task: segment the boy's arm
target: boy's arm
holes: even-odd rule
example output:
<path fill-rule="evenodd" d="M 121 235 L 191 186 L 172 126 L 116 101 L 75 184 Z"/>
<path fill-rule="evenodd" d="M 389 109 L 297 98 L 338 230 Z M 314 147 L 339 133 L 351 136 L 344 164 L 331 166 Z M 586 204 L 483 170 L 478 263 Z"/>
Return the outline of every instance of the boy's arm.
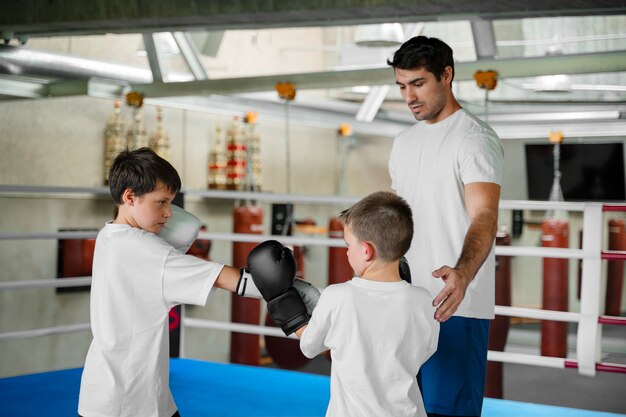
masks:
<path fill-rule="evenodd" d="M 301 327 L 297 330 L 295 332 L 296 337 L 299 339 L 301 338 L 302 334 L 304 331 L 308 326 L 308 324 L 305 325 Z"/>
<path fill-rule="evenodd" d="M 236 292 L 240 278 L 240 269 L 225 265 L 218 276 L 215 282 L 214 286 L 223 289 L 233 292 Z"/>

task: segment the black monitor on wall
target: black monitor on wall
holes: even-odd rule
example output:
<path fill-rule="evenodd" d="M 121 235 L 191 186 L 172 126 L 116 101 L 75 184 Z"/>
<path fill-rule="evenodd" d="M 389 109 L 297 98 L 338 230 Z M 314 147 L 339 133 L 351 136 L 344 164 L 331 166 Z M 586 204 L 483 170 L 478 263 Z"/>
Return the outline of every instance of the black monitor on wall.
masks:
<path fill-rule="evenodd" d="M 608 202 L 625 201 L 626 197 L 624 154 L 624 146 L 622 142 L 605 143 L 565 144 L 560 145 L 560 155 L 561 187 L 565 201 L 604 201 Z M 548 200 L 553 181 L 554 166 L 553 161 L 553 144 L 526 144 L 525 148 L 528 195 L 529 200 Z"/>

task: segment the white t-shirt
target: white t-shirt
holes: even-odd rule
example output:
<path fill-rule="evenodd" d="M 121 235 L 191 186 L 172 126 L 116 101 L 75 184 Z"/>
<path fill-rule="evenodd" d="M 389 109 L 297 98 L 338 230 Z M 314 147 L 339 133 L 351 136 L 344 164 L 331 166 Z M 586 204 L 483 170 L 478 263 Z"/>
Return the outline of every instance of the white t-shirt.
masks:
<path fill-rule="evenodd" d="M 406 256 L 410 266 L 413 284 L 426 288 L 434 298 L 444 286 L 443 280 L 432 277 L 432 272 L 443 265 L 454 266 L 459 258 L 470 222 L 464 200 L 464 185 L 475 182 L 488 182 L 502 185 L 503 165 L 503 150 L 496 133 L 487 125 L 462 108 L 442 121 L 434 124 L 418 123 L 400 133 L 394 140 L 389 163 L 389 168 L 393 189 L 409 203 L 413 211 L 414 235 L 411 247 Z M 495 276 L 495 257 L 493 246 L 491 252 L 469 286 L 464 299 L 454 316 L 490 319 L 494 318 Z"/>
<path fill-rule="evenodd" d="M 434 313 L 429 292 L 404 282 L 378 282 L 355 277 L 346 283 L 331 285 L 324 290 L 307 327 L 301 336 L 300 347 L 305 356 L 311 358 L 324 351 L 330 349 L 332 361 L 330 401 L 326 415 L 339 417 L 426 416 L 416 377 L 420 367 L 436 349 L 440 325 L 433 319 Z"/>
<path fill-rule="evenodd" d="M 181 253 L 156 235 L 128 225 L 107 223 L 97 236 L 93 264 L 90 313 L 93 338 L 87 356 L 81 382 L 78 413 L 85 417 L 142 416 L 171 417 L 177 410 L 169 388 L 169 310 L 180 303 L 204 305 L 211 289 L 223 266 Z"/>

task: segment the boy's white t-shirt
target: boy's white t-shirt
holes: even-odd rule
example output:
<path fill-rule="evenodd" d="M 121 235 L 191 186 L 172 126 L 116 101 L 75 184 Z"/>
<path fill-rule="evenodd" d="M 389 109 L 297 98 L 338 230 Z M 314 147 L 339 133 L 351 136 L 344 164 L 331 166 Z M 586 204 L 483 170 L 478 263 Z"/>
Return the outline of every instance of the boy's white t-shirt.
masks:
<path fill-rule="evenodd" d="M 410 266 L 413 284 L 428 289 L 433 299 L 445 285 L 443 280 L 433 278 L 432 272 L 444 265 L 454 267 L 461 253 L 466 233 L 471 222 L 465 206 L 464 195 L 464 185 L 480 181 L 502 185 L 503 167 L 503 152 L 501 143 L 495 132 L 487 125 L 465 110 L 461 109 L 438 123 L 430 124 L 421 121 L 400 133 L 394 140 L 389 162 L 389 169 L 392 182 L 391 187 L 412 207 L 415 231 L 411 246 L 406 256 Z M 485 261 L 468 287 L 463 301 L 454 315 L 474 318 L 493 319 L 495 295 L 495 253 L 493 245 Z"/>
<path fill-rule="evenodd" d="M 81 383 L 78 413 L 85 417 L 97 417 L 148 416 L 171 417 L 177 409 L 169 389 L 169 309 L 179 304 L 205 305 L 209 293 L 223 266 L 181 253 L 156 235 L 128 225 L 107 223 L 97 236 L 93 263 L 90 310 L 93 339 L 87 355 Z"/>
<path fill-rule="evenodd" d="M 404 281 L 396 282 L 377 282 L 356 277 L 346 283 L 331 285 L 324 290 L 314 311 L 308 326 L 301 335 L 300 347 L 305 356 L 311 358 L 324 351 L 330 349 L 332 361 L 331 374 L 331 396 L 326 416 L 348 417 L 387 416 L 401 417 L 426 416 L 416 377 L 420 367 L 436 349 L 440 325 L 435 320 L 430 294 L 422 288 L 413 286 Z"/>

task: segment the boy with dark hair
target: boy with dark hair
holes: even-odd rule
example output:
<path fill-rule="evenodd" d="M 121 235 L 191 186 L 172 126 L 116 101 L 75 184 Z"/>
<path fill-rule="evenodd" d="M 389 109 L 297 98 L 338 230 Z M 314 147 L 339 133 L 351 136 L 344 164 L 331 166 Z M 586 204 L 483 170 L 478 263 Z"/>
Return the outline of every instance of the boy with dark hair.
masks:
<path fill-rule="evenodd" d="M 170 417 L 179 415 L 169 388 L 169 349 L 168 312 L 175 305 L 182 304 L 205 305 L 210 291 L 214 286 L 246 296 L 261 296 L 250 292 L 254 287 L 247 271 L 200 259 L 185 253 L 197 236 L 200 224 L 195 217 L 171 204 L 181 185 L 180 178 L 173 166 L 148 148 L 142 148 L 134 151 L 123 151 L 113 162 L 109 177 L 111 193 L 118 209 L 116 218 L 106 224 L 97 236 L 93 264 L 90 313 L 93 339 L 87 355 L 81 382 L 78 412 L 84 417 L 133 416 L 147 416 Z M 294 272 L 279 265 L 271 270 L 288 281 L 293 281 Z M 305 307 L 300 306 L 300 310 L 293 313 L 299 317 L 287 317 L 291 322 L 308 321 Z M 264 259 L 248 259 L 250 268 L 263 269 L 268 261 Z M 173 215 L 178 219 L 172 227 L 166 227 Z"/>
<path fill-rule="evenodd" d="M 366 197 L 342 213 L 340 217 L 344 224 L 344 238 L 348 247 L 348 260 L 356 275 L 348 282 L 329 286 L 323 292 L 308 324 L 296 330 L 302 352 L 309 358 L 329 349 L 332 358 L 331 381 L 331 397 L 326 416 L 426 416 L 415 376 L 421 365 L 435 351 L 439 326 L 433 317 L 434 311 L 427 291 L 411 285 L 399 277 L 399 260 L 409 248 L 413 234 L 412 210 L 403 199 L 390 192 L 377 192 Z"/>

